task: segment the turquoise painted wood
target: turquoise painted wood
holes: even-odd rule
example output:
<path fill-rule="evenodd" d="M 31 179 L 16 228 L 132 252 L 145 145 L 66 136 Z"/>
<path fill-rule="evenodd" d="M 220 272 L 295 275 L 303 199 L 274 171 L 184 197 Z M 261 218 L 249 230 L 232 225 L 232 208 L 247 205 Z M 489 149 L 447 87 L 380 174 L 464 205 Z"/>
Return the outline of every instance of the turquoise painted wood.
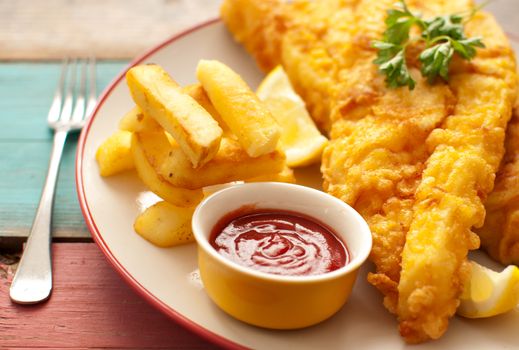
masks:
<path fill-rule="evenodd" d="M 52 132 L 47 128 L 46 117 L 60 73 L 60 62 L 50 62 L 48 63 L 0 63 L 0 146 L 0 204 L 0 247 L 11 238 L 26 237 L 30 229 L 46 174 L 52 140 Z M 62 160 L 54 207 L 53 229 L 54 237 L 62 239 L 89 239 L 90 235 L 84 223 L 78 203 L 75 187 L 74 170 L 76 147 L 78 135 L 69 135 Z M 127 61 L 98 61 L 97 74 L 97 85 L 99 94 L 125 66 Z"/>

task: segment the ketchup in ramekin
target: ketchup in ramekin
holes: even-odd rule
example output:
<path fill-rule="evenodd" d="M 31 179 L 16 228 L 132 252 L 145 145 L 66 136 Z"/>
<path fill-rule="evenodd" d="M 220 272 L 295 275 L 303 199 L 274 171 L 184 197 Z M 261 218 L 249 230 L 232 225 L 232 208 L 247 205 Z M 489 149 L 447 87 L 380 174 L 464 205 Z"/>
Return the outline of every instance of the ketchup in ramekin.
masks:
<path fill-rule="evenodd" d="M 244 207 L 225 216 L 216 224 L 209 238 L 209 242 L 218 253 L 237 264 L 263 272 L 272 274 L 294 276 L 318 275 L 336 270 L 346 265 L 349 260 L 348 250 L 344 242 L 329 228 L 315 219 L 299 213 L 270 209 L 252 210 L 248 207 Z"/>
<path fill-rule="evenodd" d="M 294 329 L 306 327 L 319 323 L 335 314 L 344 304 L 350 295 L 360 267 L 369 255 L 372 244 L 371 231 L 362 216 L 344 202 L 319 190 L 292 184 L 269 182 L 239 184 L 225 188 L 204 199 L 194 212 L 192 221 L 193 233 L 197 242 L 198 266 L 205 291 L 218 307 L 237 319 L 257 326 L 274 329 Z M 224 245 L 218 239 L 224 229 L 232 223 L 245 230 L 229 234 Z M 325 255 L 329 257 L 322 262 L 314 263 Z M 267 231 L 273 231 L 270 237 Z M 259 225 L 259 230 L 252 228 Z"/>

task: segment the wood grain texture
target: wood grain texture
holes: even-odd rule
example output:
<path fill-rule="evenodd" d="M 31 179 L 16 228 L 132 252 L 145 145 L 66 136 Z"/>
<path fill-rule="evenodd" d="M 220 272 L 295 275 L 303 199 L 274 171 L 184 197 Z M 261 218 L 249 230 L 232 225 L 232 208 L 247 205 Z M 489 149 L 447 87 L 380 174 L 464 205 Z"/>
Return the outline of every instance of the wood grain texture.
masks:
<path fill-rule="evenodd" d="M 0 159 L 2 172 L 0 172 L 0 252 L 6 237 L 26 237 L 30 229 L 45 178 L 51 149 L 52 133 L 47 127 L 46 118 L 59 75 L 60 63 L 40 63 L 36 64 L 20 63 L 5 63 L 0 65 L 0 111 Z M 58 182 L 54 208 L 53 229 L 54 237 L 61 238 L 86 239 L 91 236 L 84 223 L 78 202 L 75 187 L 75 176 L 74 167 L 78 134 L 71 134 L 65 147 Z M 97 85 L 100 92 L 108 84 L 126 64 L 126 61 L 112 61 L 110 62 L 99 62 L 97 70 Z"/>
<path fill-rule="evenodd" d="M 31 306 L 22 306 L 9 302 L 8 290 L 12 276 L 11 267 L 0 262 L 0 349 L 22 348 L 97 348 L 154 349 L 158 348 L 171 349 L 214 349 L 213 345 L 186 330 L 149 305 L 124 283 L 109 265 L 102 254 L 94 243 L 53 243 L 54 264 L 54 289 L 50 299 L 42 304 Z"/>
<path fill-rule="evenodd" d="M 131 58 L 168 37 L 194 24 L 217 16 L 221 0 L 92 0 L 86 1 L 64 0 L 16 0 L 0 0 L 0 22 L 2 26 L 0 33 L 0 59 L 58 59 L 66 55 L 84 55 L 93 54 L 100 58 Z"/>
<path fill-rule="evenodd" d="M 199 22 L 218 16 L 218 10 L 221 0 L 93 0 L 86 1 L 67 0 L 0 0 L 0 22 L 2 26 L 0 33 L 0 59 L 6 60 L 35 59 L 58 59 L 66 55 L 87 55 L 92 53 L 101 58 L 131 58 L 168 37 Z M 496 14 L 506 31 L 519 35 L 517 24 L 519 20 L 518 0 L 494 0 L 485 8 Z"/>
<path fill-rule="evenodd" d="M 59 78 L 61 63 L 57 62 L 35 63 L 0 63 L 0 141 L 7 141 L 24 142 L 28 140 L 48 141 L 52 139 L 52 134 L 47 127 L 46 118 Z M 97 88 L 99 93 L 107 86 L 126 65 L 128 61 L 102 61 L 97 63 Z"/>

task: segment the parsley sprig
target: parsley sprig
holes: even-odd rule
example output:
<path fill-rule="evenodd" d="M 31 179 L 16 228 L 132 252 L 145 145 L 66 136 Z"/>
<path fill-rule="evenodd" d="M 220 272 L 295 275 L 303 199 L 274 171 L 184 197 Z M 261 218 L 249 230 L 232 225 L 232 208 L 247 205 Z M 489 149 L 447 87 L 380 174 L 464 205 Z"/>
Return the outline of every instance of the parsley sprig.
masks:
<path fill-rule="evenodd" d="M 383 35 L 382 40 L 373 42 L 372 46 L 378 50 L 378 56 L 373 62 L 379 66 L 380 72 L 386 75 L 386 85 L 393 88 L 405 86 L 412 90 L 415 86 L 415 82 L 409 72 L 406 57 L 406 49 L 409 44 L 423 41 L 426 47 L 419 55 L 422 75 L 427 78 L 429 83 L 434 83 L 438 76 L 445 80 L 448 80 L 449 65 L 455 52 L 464 59 L 471 60 L 476 54 L 476 47 L 485 47 L 480 38 L 467 38 L 464 33 L 464 23 L 471 18 L 480 7 L 474 9 L 466 16 L 456 14 L 437 16 L 430 19 L 422 19 L 420 14 L 415 14 L 410 11 L 404 0 L 400 0 L 397 8 L 388 10 L 385 22 L 387 27 Z M 420 35 L 414 39 L 410 37 L 411 30 L 415 25 L 420 31 Z"/>

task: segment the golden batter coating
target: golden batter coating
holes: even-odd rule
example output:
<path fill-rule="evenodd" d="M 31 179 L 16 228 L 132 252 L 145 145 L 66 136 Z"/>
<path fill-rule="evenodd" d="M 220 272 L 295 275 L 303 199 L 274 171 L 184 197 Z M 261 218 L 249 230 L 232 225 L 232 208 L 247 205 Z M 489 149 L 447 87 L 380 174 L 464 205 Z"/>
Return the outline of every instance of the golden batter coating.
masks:
<path fill-rule="evenodd" d="M 519 265 L 519 100 L 517 100 L 512 119 L 508 126 L 505 145 L 506 151 L 500 169 L 497 174 L 494 189 L 485 203 L 486 215 L 484 226 L 475 231 L 480 237 L 482 246 L 493 258 L 506 265 L 511 264 Z"/>

